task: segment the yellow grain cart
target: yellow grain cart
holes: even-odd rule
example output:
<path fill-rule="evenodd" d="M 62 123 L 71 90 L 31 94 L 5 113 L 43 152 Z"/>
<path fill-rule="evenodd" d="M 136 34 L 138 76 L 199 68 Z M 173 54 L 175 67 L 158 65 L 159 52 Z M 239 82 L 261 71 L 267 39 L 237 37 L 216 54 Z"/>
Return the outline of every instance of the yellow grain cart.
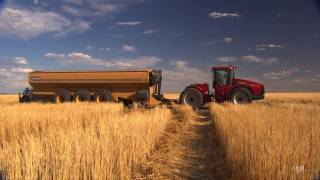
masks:
<path fill-rule="evenodd" d="M 124 71 L 65 71 L 57 72 L 37 71 L 29 73 L 28 80 L 31 88 L 26 88 L 22 94 L 19 94 L 19 98 L 20 102 L 43 101 L 52 101 L 56 103 L 71 102 L 71 101 L 82 102 L 86 101 L 107 102 L 123 102 L 127 104 L 131 104 L 134 102 L 150 105 L 155 105 L 159 104 L 164 100 L 161 94 L 161 85 L 162 77 L 161 70 L 128 70 Z"/>

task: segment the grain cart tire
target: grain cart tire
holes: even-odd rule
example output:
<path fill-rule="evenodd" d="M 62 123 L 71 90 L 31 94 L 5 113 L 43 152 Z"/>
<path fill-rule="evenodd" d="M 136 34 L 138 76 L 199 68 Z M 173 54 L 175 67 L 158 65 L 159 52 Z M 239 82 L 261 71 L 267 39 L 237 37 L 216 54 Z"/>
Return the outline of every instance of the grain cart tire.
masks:
<path fill-rule="evenodd" d="M 188 88 L 184 91 L 183 91 L 181 95 L 179 100 L 180 104 L 186 104 L 192 106 L 196 108 L 199 108 L 203 106 L 203 102 L 204 102 L 202 93 L 198 90 L 194 88 Z"/>
<path fill-rule="evenodd" d="M 235 88 L 232 92 L 230 97 L 230 101 L 235 104 L 248 104 L 252 103 L 252 94 L 247 88 L 239 87 L 237 88 Z"/>
<path fill-rule="evenodd" d="M 91 95 L 90 91 L 83 89 L 79 89 L 81 90 L 77 90 L 74 95 L 74 98 L 75 102 L 87 102 L 91 100 Z"/>
<path fill-rule="evenodd" d="M 56 93 L 55 93 L 53 101 L 58 104 L 64 103 L 66 102 L 70 102 L 71 98 L 70 92 L 64 89 L 59 89 L 61 90 L 56 91 Z"/>
<path fill-rule="evenodd" d="M 31 101 L 31 100 L 30 96 L 26 95 L 23 95 L 21 99 L 21 103 L 30 103 Z"/>
<path fill-rule="evenodd" d="M 94 95 L 94 98 L 95 102 L 99 103 L 106 102 L 112 102 L 113 100 L 111 91 L 107 89 L 100 89 L 102 90 L 97 90 Z"/>

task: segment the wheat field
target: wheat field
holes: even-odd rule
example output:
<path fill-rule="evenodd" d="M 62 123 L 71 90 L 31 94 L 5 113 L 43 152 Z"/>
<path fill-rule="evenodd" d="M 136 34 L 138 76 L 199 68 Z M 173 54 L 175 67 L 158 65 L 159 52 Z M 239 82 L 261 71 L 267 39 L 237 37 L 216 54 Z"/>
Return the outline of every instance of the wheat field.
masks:
<path fill-rule="evenodd" d="M 179 170 L 193 177 L 191 172 L 202 172 L 213 175 L 210 179 L 215 179 L 213 170 L 233 179 L 313 179 L 318 175 L 320 168 L 320 93 L 276 93 L 267 95 L 266 99 L 249 105 L 234 105 L 227 103 L 220 104 L 212 103 L 209 111 L 203 110 L 197 113 L 191 107 L 175 105 L 171 108 L 159 107 L 152 109 L 123 109 L 122 105 L 116 104 L 75 103 L 59 105 L 34 103 L 28 104 L 17 104 L 17 96 L 12 95 L 0 96 L 0 180 L 2 175 L 10 179 L 160 179 L 164 177 L 177 177 Z M 203 159 L 205 154 L 217 153 L 215 161 L 225 161 L 225 163 L 211 162 L 211 159 Z M 213 148 L 203 148 L 209 152 L 200 151 L 204 144 L 209 145 L 208 141 L 218 142 Z M 209 172 L 205 172 L 202 166 L 193 166 L 186 170 L 185 164 L 197 165 L 205 162 Z M 214 167 L 218 164 L 225 164 L 227 168 Z M 161 165 L 157 164 L 163 158 L 168 159 Z M 184 175 L 178 176 L 182 179 L 190 179 Z M 174 94 L 169 94 L 168 97 L 179 97 Z M 212 129 L 213 133 L 208 133 L 207 128 Z M 211 123 L 204 121 L 207 117 Z M 179 143 L 174 141 L 179 138 Z"/>
<path fill-rule="evenodd" d="M 150 151 L 165 128 L 167 123 L 171 117 L 171 113 L 167 108 L 161 107 L 150 110 L 146 110 L 138 109 L 134 111 L 128 111 L 123 109 L 121 105 L 117 104 L 65 104 L 61 105 L 45 104 L 28 104 L 22 105 L 16 103 L 16 96 L 0 96 L 0 168 L 1 174 L 9 179 L 130 179 L 135 168 L 144 161 L 145 157 Z"/>
<path fill-rule="evenodd" d="M 266 100 L 257 102 L 250 105 L 236 106 L 228 103 L 220 105 L 214 104 L 211 108 L 212 119 L 216 124 L 218 133 L 226 153 L 226 157 L 233 173 L 233 178 L 239 179 L 314 179 L 320 171 L 320 94 L 313 93 L 307 94 L 283 94 L 268 94 Z"/>

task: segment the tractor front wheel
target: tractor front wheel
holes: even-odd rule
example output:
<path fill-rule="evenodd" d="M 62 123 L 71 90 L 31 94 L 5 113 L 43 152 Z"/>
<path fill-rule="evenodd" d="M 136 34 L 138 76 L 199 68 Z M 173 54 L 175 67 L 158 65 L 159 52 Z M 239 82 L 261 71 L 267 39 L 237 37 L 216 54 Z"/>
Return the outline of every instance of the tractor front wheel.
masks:
<path fill-rule="evenodd" d="M 252 94 L 249 90 L 245 88 L 240 87 L 235 89 L 234 89 L 231 94 L 230 99 L 232 103 L 237 104 L 248 104 L 252 103 Z"/>
<path fill-rule="evenodd" d="M 198 108 L 202 107 L 204 102 L 202 93 L 198 90 L 194 88 L 187 88 L 185 91 L 184 90 L 180 96 L 180 100 L 179 98 L 180 104 L 184 104 L 192 106 L 196 108 Z"/>

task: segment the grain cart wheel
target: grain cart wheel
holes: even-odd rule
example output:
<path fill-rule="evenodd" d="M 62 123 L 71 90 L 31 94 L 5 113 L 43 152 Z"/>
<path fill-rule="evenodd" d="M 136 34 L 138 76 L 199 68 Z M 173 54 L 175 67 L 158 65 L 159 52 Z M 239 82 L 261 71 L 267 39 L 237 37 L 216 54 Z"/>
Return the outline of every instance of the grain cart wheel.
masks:
<path fill-rule="evenodd" d="M 113 100 L 111 91 L 107 89 L 103 89 L 96 91 L 94 95 L 94 99 L 97 103 L 108 102 L 112 102 Z"/>
<path fill-rule="evenodd" d="M 180 96 L 180 100 L 179 98 L 180 104 L 185 104 L 190 105 L 194 107 L 199 108 L 203 106 L 203 97 L 200 91 L 194 88 L 187 88 L 185 91 L 184 90 Z"/>
<path fill-rule="evenodd" d="M 58 104 L 64 103 L 65 102 L 69 102 L 71 98 L 70 93 L 70 92 L 64 89 L 61 89 L 59 90 L 55 93 L 53 101 Z"/>
<path fill-rule="evenodd" d="M 82 89 L 81 89 L 77 91 L 76 92 L 74 95 L 74 100 L 77 102 L 87 102 L 91 100 L 91 94 L 88 90 Z"/>
<path fill-rule="evenodd" d="M 31 101 L 31 100 L 30 96 L 26 95 L 23 95 L 21 99 L 21 103 L 30 103 Z"/>
<path fill-rule="evenodd" d="M 235 104 L 248 104 L 252 102 L 252 94 L 248 89 L 241 87 L 237 88 L 235 88 L 232 92 L 230 98 L 231 102 Z"/>

